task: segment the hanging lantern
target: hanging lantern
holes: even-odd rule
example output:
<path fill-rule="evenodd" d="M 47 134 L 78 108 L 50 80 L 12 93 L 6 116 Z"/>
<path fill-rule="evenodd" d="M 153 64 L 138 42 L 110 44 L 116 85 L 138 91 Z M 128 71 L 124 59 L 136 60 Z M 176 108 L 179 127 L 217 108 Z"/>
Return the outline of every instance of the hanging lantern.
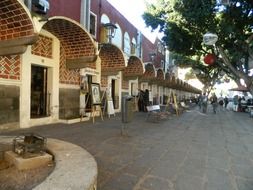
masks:
<path fill-rule="evenodd" d="M 216 60 L 216 56 L 213 54 L 207 54 L 204 58 L 204 62 L 209 65 L 210 65 L 214 64 Z"/>

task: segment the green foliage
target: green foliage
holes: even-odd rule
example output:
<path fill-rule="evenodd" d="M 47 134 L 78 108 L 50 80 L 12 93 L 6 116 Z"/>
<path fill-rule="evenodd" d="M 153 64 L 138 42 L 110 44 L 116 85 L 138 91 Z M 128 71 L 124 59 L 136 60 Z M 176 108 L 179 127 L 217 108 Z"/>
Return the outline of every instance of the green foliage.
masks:
<path fill-rule="evenodd" d="M 247 66 L 249 57 L 253 55 L 252 44 L 252 39 L 253 21 L 253 0 L 230 0 L 230 5 L 222 5 L 218 3 L 221 1 L 211 0 L 160 0 L 155 4 L 150 4 L 143 17 L 147 26 L 150 26 L 154 29 L 159 28 L 164 34 L 163 40 L 171 51 L 181 55 L 181 56 L 176 63 L 182 66 L 191 66 L 194 68 L 199 68 L 206 72 L 206 75 L 210 75 L 210 73 L 215 72 L 215 67 L 220 67 L 217 72 L 223 70 L 229 74 L 229 69 L 222 63 L 222 59 L 219 59 L 217 64 L 207 69 L 203 64 L 203 57 L 208 53 L 217 52 L 213 46 L 205 46 L 203 43 L 203 35 L 208 32 L 216 33 L 219 37 L 217 44 L 225 49 L 227 55 L 234 68 L 247 73 Z M 241 62 L 242 58 L 244 58 L 245 62 Z"/>

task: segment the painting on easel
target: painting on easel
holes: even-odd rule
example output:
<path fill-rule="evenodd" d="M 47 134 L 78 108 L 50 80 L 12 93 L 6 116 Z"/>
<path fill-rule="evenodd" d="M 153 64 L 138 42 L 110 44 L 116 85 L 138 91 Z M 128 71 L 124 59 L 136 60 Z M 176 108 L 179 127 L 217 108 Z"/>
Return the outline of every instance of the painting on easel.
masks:
<path fill-rule="evenodd" d="M 95 105 L 101 105 L 101 101 L 100 90 L 100 85 L 97 83 L 91 83 L 91 89 L 90 87 L 91 91 L 92 104 Z"/>

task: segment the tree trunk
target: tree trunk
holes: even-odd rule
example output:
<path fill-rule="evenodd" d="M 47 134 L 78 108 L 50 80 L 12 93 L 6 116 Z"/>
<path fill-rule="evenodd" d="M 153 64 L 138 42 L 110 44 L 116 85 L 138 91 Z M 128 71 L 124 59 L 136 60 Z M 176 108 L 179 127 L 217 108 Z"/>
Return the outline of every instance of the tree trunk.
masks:
<path fill-rule="evenodd" d="M 224 62 L 228 67 L 232 73 L 233 73 L 235 77 L 239 79 L 243 79 L 244 80 L 246 85 L 249 90 L 249 92 L 250 92 L 252 96 L 253 94 L 253 78 L 242 72 L 237 70 L 237 69 L 233 67 L 233 66 L 230 62 L 224 51 L 222 47 L 218 46 L 217 45 L 218 50 L 221 55 Z"/>

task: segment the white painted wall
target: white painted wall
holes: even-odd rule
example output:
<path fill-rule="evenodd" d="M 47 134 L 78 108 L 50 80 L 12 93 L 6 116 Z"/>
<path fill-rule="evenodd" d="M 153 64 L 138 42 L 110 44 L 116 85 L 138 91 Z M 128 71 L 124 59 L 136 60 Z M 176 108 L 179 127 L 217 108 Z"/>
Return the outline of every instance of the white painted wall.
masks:
<path fill-rule="evenodd" d="M 134 79 L 136 80 L 129 80 L 129 86 L 128 84 L 129 87 L 128 94 L 131 95 L 131 87 L 132 85 L 136 87 L 135 88 L 133 94 L 135 96 L 139 95 L 138 94 L 138 79 Z"/>
<path fill-rule="evenodd" d="M 21 78 L 20 99 L 20 128 L 25 128 L 37 125 L 47 124 L 57 122 L 59 117 L 59 71 L 60 49 L 60 42 L 56 37 L 45 31 L 43 31 L 40 33 L 53 39 L 53 58 L 51 59 L 31 54 L 31 46 L 28 47 L 26 52 L 22 55 L 21 66 Z M 39 66 L 48 67 L 48 92 L 51 93 L 51 100 L 50 98 L 51 105 L 51 115 L 47 117 L 36 119 L 30 119 L 30 107 L 31 103 L 30 99 L 31 89 L 31 67 L 33 63 Z"/>

